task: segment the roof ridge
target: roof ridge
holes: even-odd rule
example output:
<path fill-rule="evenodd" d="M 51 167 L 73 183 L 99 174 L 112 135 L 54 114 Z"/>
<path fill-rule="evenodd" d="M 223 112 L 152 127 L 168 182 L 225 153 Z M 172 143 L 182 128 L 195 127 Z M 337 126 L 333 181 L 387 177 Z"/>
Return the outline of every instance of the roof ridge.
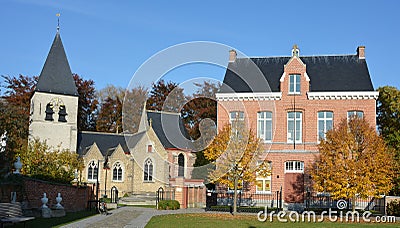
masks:
<path fill-rule="evenodd" d="M 246 57 L 238 57 L 237 60 L 244 59 L 258 59 L 275 58 L 291 58 L 291 56 L 250 56 Z M 303 55 L 299 56 L 300 58 L 305 57 L 322 57 L 345 56 L 358 56 L 355 54 L 324 54 L 322 55 Z"/>
<path fill-rule="evenodd" d="M 179 115 L 179 116 L 182 114 L 173 112 L 166 111 L 152 110 L 147 110 L 145 111 L 155 113 L 166 114 Z"/>
<path fill-rule="evenodd" d="M 140 133 L 141 133 L 143 132 L 129 133 L 119 133 L 103 132 L 87 131 L 80 131 L 80 133 L 85 133 L 94 134 L 105 135 L 120 136 L 132 136 L 136 135 Z"/>

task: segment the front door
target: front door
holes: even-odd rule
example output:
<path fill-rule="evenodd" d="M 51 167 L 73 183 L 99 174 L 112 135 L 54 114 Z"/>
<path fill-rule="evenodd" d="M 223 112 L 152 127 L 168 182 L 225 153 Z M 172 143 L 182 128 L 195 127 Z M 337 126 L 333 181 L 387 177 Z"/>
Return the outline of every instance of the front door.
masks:
<path fill-rule="evenodd" d="M 304 174 L 302 173 L 287 173 L 285 174 L 284 187 L 284 199 L 285 203 L 303 203 L 304 201 Z"/>

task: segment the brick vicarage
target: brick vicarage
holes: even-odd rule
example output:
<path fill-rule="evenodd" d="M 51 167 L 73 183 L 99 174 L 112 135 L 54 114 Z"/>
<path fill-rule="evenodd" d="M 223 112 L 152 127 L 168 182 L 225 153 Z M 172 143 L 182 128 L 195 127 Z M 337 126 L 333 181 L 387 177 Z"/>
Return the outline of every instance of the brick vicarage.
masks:
<path fill-rule="evenodd" d="M 376 125 L 376 100 L 378 93 L 374 91 L 368 75 L 362 75 L 362 83 L 366 84 L 362 90 L 358 90 L 357 85 L 349 85 L 344 82 L 342 91 L 337 89 L 338 85 L 331 91 L 318 90 L 317 86 L 313 87 L 313 78 L 318 77 L 335 77 L 335 75 L 327 75 L 321 74 L 316 76 L 319 62 L 326 65 L 331 64 L 326 57 L 308 57 L 316 59 L 307 60 L 314 65 L 313 71 L 309 72 L 307 66 L 299 56 L 292 55 L 285 64 L 281 64 L 283 74 L 279 75 L 279 88 L 275 88 L 271 85 L 272 91 L 259 92 L 243 91 L 247 87 L 241 87 L 227 71 L 224 82 L 230 83 L 229 86 L 239 91 L 235 93 L 223 91 L 217 94 L 218 104 L 217 112 L 219 129 L 229 122 L 229 113 L 235 111 L 243 111 L 245 115 L 245 120 L 248 127 L 257 131 L 257 113 L 263 111 L 272 111 L 272 123 L 273 135 L 272 142 L 264 142 L 266 159 L 272 162 L 271 189 L 271 195 L 282 189 L 285 202 L 302 202 L 302 197 L 293 195 L 303 195 L 307 191 L 312 191 L 311 180 L 309 170 L 318 156 L 318 112 L 323 111 L 333 112 L 333 124 L 335 128 L 342 120 L 348 118 L 348 111 L 362 111 L 364 117 L 372 127 Z M 302 138 L 300 143 L 288 143 L 288 112 L 302 112 L 301 125 Z M 285 171 L 285 165 L 286 161 L 299 161 L 304 162 L 304 171 L 299 174 L 298 178 L 301 183 L 297 183 Z M 350 64 L 342 59 L 351 58 L 352 65 L 365 64 L 363 57 L 365 47 L 359 47 L 355 56 L 339 56 L 334 60 L 341 64 Z M 300 75 L 300 93 L 289 93 L 289 76 L 292 74 Z M 259 58 L 254 60 L 263 71 L 262 64 L 268 61 L 279 61 L 272 57 L 263 61 Z M 319 88 L 329 88 L 330 79 L 326 78 L 326 84 L 319 83 Z M 361 77 L 356 72 L 353 76 L 350 71 L 348 75 L 338 75 L 338 77 Z M 292 190 L 294 185 L 301 186 L 301 191 L 296 193 Z M 238 67 L 241 63 L 239 58 L 239 62 L 229 63 Z M 274 77 L 264 70 L 265 77 Z M 268 78 L 268 81 L 278 81 L 277 77 L 273 79 Z M 242 79 L 246 80 L 246 74 Z M 352 87 L 357 88 L 352 91 Z M 254 191 L 255 186 L 251 186 Z"/>

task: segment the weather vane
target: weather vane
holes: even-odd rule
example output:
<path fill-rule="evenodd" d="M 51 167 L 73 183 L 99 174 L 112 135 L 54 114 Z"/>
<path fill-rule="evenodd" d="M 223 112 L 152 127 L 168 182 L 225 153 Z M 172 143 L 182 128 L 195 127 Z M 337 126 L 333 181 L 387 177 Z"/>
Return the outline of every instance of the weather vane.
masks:
<path fill-rule="evenodd" d="M 56 15 L 58 19 L 57 29 L 57 33 L 58 31 L 59 33 L 60 25 L 59 21 L 60 13 L 57 13 Z"/>

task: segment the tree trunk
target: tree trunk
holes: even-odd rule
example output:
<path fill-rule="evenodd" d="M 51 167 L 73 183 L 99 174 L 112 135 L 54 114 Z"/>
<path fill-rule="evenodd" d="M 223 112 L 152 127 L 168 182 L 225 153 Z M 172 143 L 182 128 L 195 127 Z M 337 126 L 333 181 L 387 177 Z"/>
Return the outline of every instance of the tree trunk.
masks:
<path fill-rule="evenodd" d="M 355 210 L 355 206 L 356 196 L 354 196 L 351 198 L 352 208 L 353 213 Z"/>
<path fill-rule="evenodd" d="M 238 177 L 239 176 L 235 175 L 234 184 L 234 200 L 233 205 L 234 203 L 233 208 L 233 215 L 236 215 L 237 211 L 237 193 L 238 181 Z"/>

